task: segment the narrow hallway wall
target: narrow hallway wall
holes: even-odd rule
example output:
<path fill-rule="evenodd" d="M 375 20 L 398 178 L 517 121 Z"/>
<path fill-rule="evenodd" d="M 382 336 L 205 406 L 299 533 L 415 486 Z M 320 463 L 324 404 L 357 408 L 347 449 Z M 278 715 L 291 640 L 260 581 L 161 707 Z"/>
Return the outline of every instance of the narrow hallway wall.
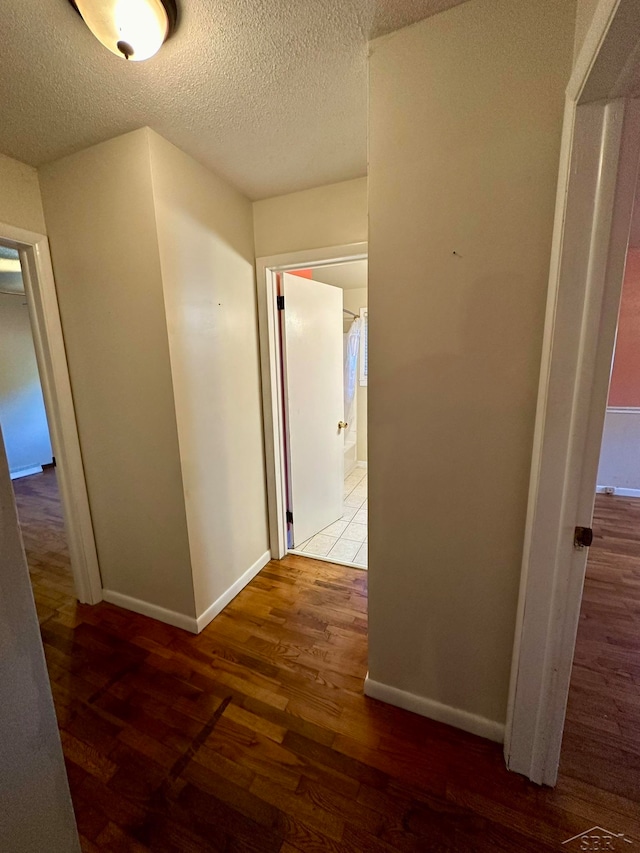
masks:
<path fill-rule="evenodd" d="M 535 4 L 505 0 L 473 0 L 371 43 L 370 65 L 369 204 L 369 297 L 370 317 L 369 412 L 370 495 L 369 590 L 370 674 L 372 695 L 412 704 L 415 709 L 500 740 L 505 717 L 520 573 L 566 83 L 571 70 L 575 15 L 574 0 L 539 0 Z"/>
<path fill-rule="evenodd" d="M 236 584 L 247 582 L 269 559 L 254 264 L 252 204 L 234 188 L 152 131 L 150 137 L 153 187 L 181 461 L 197 614 L 212 617 L 223 605 L 227 591 Z"/>
<path fill-rule="evenodd" d="M 39 173 L 95 534 L 104 589 L 116 594 L 115 602 L 139 610 L 140 602 L 193 619 L 195 609 L 161 273 L 152 190 L 148 132 L 145 128 L 100 144 L 43 167 Z"/>

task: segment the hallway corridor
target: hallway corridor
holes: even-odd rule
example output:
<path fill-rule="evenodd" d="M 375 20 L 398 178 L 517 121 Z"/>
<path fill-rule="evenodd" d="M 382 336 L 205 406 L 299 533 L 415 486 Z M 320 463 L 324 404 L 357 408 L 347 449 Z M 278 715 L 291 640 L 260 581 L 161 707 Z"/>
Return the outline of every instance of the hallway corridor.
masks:
<path fill-rule="evenodd" d="M 74 805 L 84 851 L 153 851 L 278 853 L 423 853 L 481 853 L 498 850 L 531 853 L 559 851 L 563 841 L 597 823 L 639 841 L 637 707 L 630 699 L 638 677 L 632 617 L 637 618 L 637 558 L 620 553 L 630 549 L 636 519 L 624 508 L 622 523 L 600 509 L 602 542 L 595 549 L 585 596 L 585 625 L 581 629 L 561 777 L 556 790 L 541 788 L 505 770 L 502 746 L 362 696 L 367 666 L 367 572 L 294 555 L 269 564 L 199 636 L 104 603 L 91 608 L 74 602 L 53 472 L 15 483 Z M 601 599 L 600 590 L 613 592 L 603 547 L 615 524 L 618 531 L 615 547 L 628 585 L 624 602 Z M 588 685 L 618 682 L 614 695 L 587 694 Z M 602 635 L 612 636 L 623 625 L 618 651 L 602 644 Z M 619 715 L 607 722 L 602 702 Z M 595 668 L 585 660 L 594 648 L 598 656 Z M 604 671 L 611 663 L 618 668 L 614 677 Z M 603 612 L 609 622 L 595 628 Z"/>

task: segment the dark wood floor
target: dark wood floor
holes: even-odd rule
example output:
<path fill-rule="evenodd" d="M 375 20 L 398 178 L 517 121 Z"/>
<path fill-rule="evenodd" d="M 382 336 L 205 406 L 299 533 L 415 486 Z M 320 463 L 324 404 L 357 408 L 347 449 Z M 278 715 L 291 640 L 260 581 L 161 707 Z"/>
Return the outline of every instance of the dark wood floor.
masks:
<path fill-rule="evenodd" d="M 597 824 L 640 841 L 638 814 L 639 694 L 638 636 L 640 543 L 635 557 L 634 531 L 640 528 L 640 507 L 614 498 L 598 504 L 599 536 L 590 564 L 560 780 L 556 790 L 542 789 L 505 770 L 500 746 L 364 697 L 361 689 L 366 669 L 366 572 L 298 557 L 271 562 L 199 637 L 106 604 L 88 608 L 73 602 L 53 472 L 15 482 L 18 503 L 78 823 L 84 851 L 242 851 L 294 853 L 349 851 L 356 853 L 503 851 L 559 851 L 565 839 Z"/>
<path fill-rule="evenodd" d="M 589 555 L 570 691 L 561 762 L 562 773 L 626 798 L 640 800 L 640 500 L 613 496 L 597 495 L 594 519 L 594 542 Z"/>

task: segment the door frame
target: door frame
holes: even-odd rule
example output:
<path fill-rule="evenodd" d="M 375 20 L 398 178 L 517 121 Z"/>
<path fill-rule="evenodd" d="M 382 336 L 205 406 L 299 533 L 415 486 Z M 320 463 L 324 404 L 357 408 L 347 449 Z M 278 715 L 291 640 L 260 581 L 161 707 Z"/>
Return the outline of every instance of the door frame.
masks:
<path fill-rule="evenodd" d="M 281 390 L 283 386 L 280 340 L 278 328 L 276 274 L 301 268 L 314 268 L 368 258 L 368 246 L 366 242 L 341 245 L 264 257 L 256 259 L 256 271 L 264 436 L 270 549 L 273 559 L 280 559 L 288 553 L 287 540 L 284 422 Z"/>
<path fill-rule="evenodd" d="M 591 525 L 598 463 L 640 151 L 640 102 L 630 100 L 632 71 L 640 56 L 639 24 L 640 10 L 636 0 L 600 0 L 567 87 L 547 305 L 522 568 L 505 735 L 506 766 L 541 784 L 556 784 L 586 563 L 585 552 L 574 549 L 574 527 Z M 589 188 L 579 177 L 586 157 L 596 158 Z"/>
<path fill-rule="evenodd" d="M 102 600 L 102 586 L 73 398 L 48 240 L 44 235 L 0 222 L 0 240 L 19 252 L 37 363 L 56 463 L 56 470 L 62 505 L 76 595 L 80 603 L 95 604 Z"/>

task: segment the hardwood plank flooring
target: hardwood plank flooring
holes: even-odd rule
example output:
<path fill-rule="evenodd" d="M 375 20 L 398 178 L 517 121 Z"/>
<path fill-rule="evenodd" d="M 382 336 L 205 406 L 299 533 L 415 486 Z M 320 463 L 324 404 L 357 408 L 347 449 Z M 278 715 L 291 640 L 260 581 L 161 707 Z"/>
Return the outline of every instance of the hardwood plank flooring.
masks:
<path fill-rule="evenodd" d="M 594 517 L 594 542 L 589 554 L 576 647 L 561 759 L 561 772 L 617 795 L 638 799 L 640 788 L 640 500 L 606 495 L 597 495 Z"/>
<path fill-rule="evenodd" d="M 589 567 L 561 776 L 556 790 L 542 789 L 505 770 L 500 746 L 362 696 L 362 684 L 367 669 L 366 572 L 294 556 L 271 562 L 199 637 L 104 603 L 90 608 L 74 601 L 53 470 L 14 483 L 82 845 L 85 851 L 252 851 L 256 853 L 386 853 L 492 851 L 558 851 L 566 839 L 598 823 L 640 842 L 636 762 L 638 756 L 637 631 L 640 552 L 634 556 L 633 530 L 640 518 L 640 508 L 623 506 L 620 521 L 613 504 L 598 505 L 598 538 Z"/>

